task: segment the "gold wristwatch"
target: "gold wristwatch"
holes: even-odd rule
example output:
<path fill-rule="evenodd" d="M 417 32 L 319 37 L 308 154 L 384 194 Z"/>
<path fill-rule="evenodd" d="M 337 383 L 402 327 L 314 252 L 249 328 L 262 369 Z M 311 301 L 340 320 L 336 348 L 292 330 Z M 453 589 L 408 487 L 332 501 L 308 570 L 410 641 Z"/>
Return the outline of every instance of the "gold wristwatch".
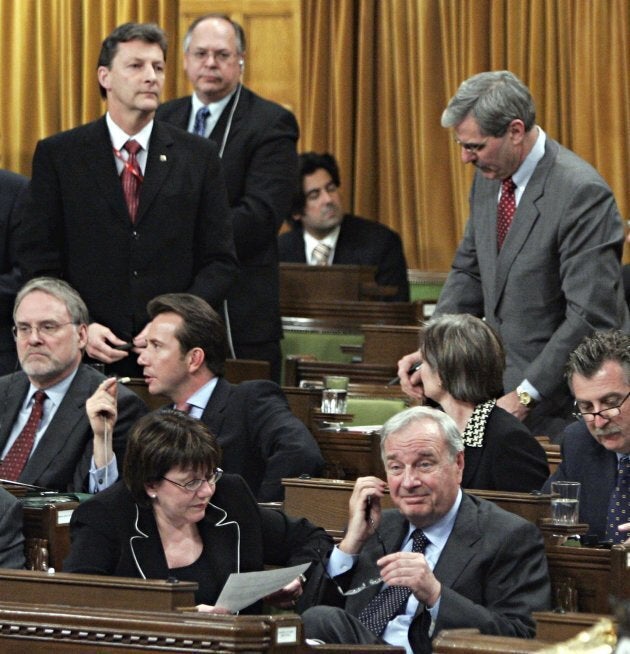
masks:
<path fill-rule="evenodd" d="M 518 386 L 516 390 L 520 404 L 529 409 L 530 409 L 534 406 L 536 402 L 530 393 Z"/>

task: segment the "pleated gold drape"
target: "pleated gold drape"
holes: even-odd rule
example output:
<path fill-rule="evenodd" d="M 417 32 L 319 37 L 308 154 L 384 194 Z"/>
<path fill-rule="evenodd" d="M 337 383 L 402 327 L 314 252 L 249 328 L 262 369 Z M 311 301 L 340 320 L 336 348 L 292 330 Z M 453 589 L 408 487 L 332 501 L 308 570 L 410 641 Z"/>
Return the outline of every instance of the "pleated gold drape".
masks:
<path fill-rule="evenodd" d="M 467 194 L 472 170 L 462 165 L 450 134 L 439 126 L 441 111 L 462 80 L 481 70 L 509 68 L 530 86 L 538 105 L 538 120 L 548 134 L 590 161 L 612 186 L 623 216 L 630 216 L 629 171 L 630 133 L 630 2 L 626 0 L 300 0 L 303 31 L 300 116 L 302 136 L 299 148 L 332 151 L 340 162 L 346 208 L 394 227 L 401 233 L 410 266 L 430 270 L 447 270 L 467 217 Z M 0 48 L 3 75 L 0 90 L 0 166 L 29 175 L 33 149 L 38 139 L 96 118 L 105 109 L 97 93 L 95 66 L 102 39 L 116 25 L 129 20 L 158 22 L 174 38 L 178 31 L 178 0 L 0 0 L 0 24 L 5 32 Z M 173 97 L 181 65 L 179 54 L 170 48 L 165 97 Z"/>
<path fill-rule="evenodd" d="M 5 36 L 0 44 L 0 60 L 2 64 L 2 84 L 0 90 L 0 166 L 29 175 L 32 156 L 37 140 L 94 119 L 103 113 L 104 107 L 97 90 L 96 65 L 102 40 L 117 25 L 127 21 L 156 22 L 174 35 L 177 22 L 177 0 L 0 0 L 0 22 Z M 180 66 L 179 56 L 170 51 L 171 68 Z M 167 90 L 175 89 L 175 75 L 168 75 Z"/>
<path fill-rule="evenodd" d="M 472 170 L 462 165 L 450 134 L 440 127 L 440 114 L 462 80 L 482 70 L 510 69 L 530 86 L 537 104 L 539 124 L 552 136 L 594 165 L 612 187 L 624 218 L 630 213 L 630 44 L 630 1 L 621 0 L 305 0 L 303 17 L 302 148 L 335 152 L 340 162 L 346 208 L 394 227 L 401 233 L 410 266 L 428 270 L 448 270 L 455 246 L 460 240 L 467 215 L 467 196 Z"/>

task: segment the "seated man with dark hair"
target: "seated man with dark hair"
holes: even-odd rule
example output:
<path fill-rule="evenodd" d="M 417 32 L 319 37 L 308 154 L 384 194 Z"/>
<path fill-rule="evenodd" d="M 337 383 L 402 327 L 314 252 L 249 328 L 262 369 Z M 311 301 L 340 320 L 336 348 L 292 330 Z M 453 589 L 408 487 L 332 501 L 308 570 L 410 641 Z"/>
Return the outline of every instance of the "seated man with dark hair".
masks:
<path fill-rule="evenodd" d="M 273 382 L 261 380 L 232 385 L 222 377 L 227 353 L 227 338 L 224 324 L 216 312 L 202 299 L 194 295 L 174 293 L 161 295 L 150 301 L 147 308 L 150 321 L 147 332 L 147 345 L 138 358 L 151 394 L 163 394 L 171 400 L 175 407 L 204 422 L 216 437 L 222 451 L 222 468 L 227 472 L 241 474 L 259 501 L 278 501 L 283 499 L 282 478 L 303 474 L 318 475 L 325 464 L 317 443 L 306 427 L 291 411 L 280 387 Z M 115 419 L 115 407 L 102 407 Z"/>
<path fill-rule="evenodd" d="M 309 152 L 299 155 L 299 167 L 300 175 L 293 203 L 292 216 L 288 221 L 293 230 L 278 237 L 280 262 L 305 263 L 312 265 L 347 264 L 377 266 L 375 281 L 382 286 L 397 286 L 397 294 L 385 299 L 397 301 L 409 301 L 409 288 L 407 276 L 407 266 L 400 237 L 397 233 L 382 224 L 352 215 L 343 213 L 339 188 L 341 184 L 339 170 L 333 155 Z"/>

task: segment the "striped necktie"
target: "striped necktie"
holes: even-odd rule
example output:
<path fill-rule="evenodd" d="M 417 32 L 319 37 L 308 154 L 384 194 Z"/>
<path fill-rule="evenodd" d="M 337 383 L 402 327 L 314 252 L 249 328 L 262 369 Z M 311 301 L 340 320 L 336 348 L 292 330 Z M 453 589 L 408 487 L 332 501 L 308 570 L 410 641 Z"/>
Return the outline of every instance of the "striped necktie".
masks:
<path fill-rule="evenodd" d="M 611 495 L 609 504 L 606 531 L 606 538 L 614 543 L 621 543 L 630 537 L 630 533 L 618 531 L 618 525 L 630 522 L 630 455 L 625 455 L 620 458 L 618 467 L 617 484 Z"/>

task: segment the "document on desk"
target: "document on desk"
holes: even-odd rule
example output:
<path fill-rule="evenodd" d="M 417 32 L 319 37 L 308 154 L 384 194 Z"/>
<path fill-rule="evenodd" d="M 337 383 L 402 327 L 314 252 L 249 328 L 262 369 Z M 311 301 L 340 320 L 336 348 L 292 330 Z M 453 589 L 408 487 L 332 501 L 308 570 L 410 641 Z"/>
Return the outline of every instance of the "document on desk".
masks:
<path fill-rule="evenodd" d="M 309 568 L 310 562 L 300 565 L 284 568 L 244 573 L 232 573 L 229 577 L 215 604 L 217 606 L 227 609 L 231 612 L 239 611 L 268 595 L 279 590 L 305 572 Z"/>

